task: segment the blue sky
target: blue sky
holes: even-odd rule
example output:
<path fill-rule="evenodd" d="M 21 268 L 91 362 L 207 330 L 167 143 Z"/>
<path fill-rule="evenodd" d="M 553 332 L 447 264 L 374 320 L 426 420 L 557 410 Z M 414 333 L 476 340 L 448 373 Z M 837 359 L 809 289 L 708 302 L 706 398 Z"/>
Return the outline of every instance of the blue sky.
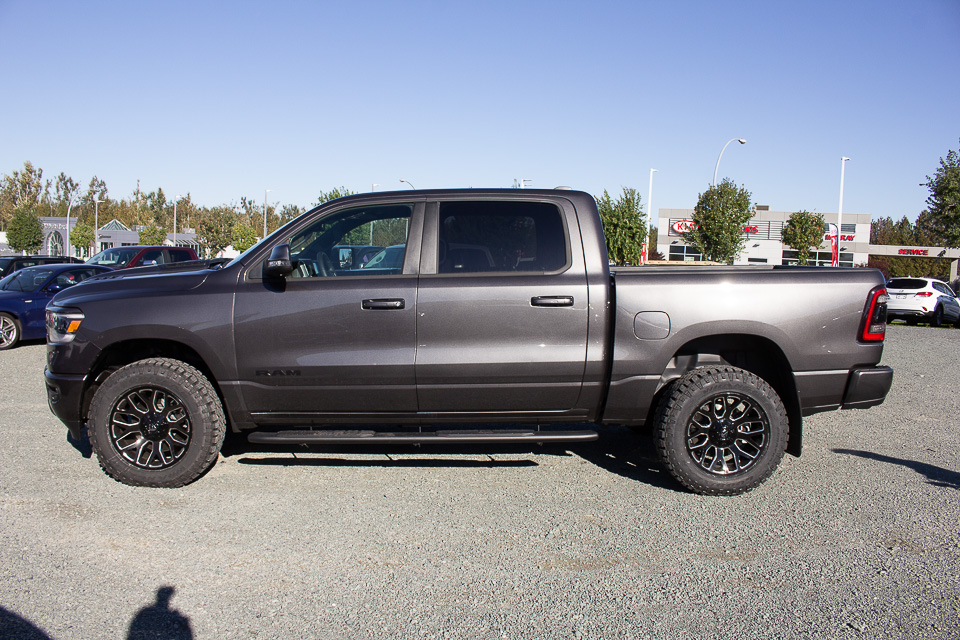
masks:
<path fill-rule="evenodd" d="M 653 207 L 690 208 L 711 182 L 719 151 L 730 138 L 743 137 L 748 144 L 727 146 L 718 173 L 751 190 L 754 201 L 777 210 L 835 212 L 839 204 L 841 156 L 847 156 L 843 212 L 914 218 L 925 206 L 925 181 L 948 151 L 960 147 L 960 2 L 956 0 L 781 2 L 634 1 L 544 2 L 284 2 L 76 2 L 0 0 L 0 57 L 5 83 L 0 108 L 0 173 L 9 174 L 29 159 L 51 178 L 63 171 L 85 186 L 94 174 L 105 180 L 113 198 L 128 198 L 139 181 L 146 192 L 161 187 L 169 195 L 189 193 L 201 206 L 238 202 L 243 195 L 261 202 L 268 188 L 270 203 L 310 205 L 320 192 L 342 185 L 354 191 L 405 189 L 401 177 L 419 188 L 507 187 L 521 177 L 540 189 L 566 185 L 596 194 L 635 186 L 646 204 L 650 168 L 655 168 Z"/>

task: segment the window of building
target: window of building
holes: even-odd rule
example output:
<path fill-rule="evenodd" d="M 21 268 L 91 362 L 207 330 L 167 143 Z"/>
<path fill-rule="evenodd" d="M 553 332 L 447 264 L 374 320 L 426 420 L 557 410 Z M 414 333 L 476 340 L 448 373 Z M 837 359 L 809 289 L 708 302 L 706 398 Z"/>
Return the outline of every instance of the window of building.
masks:
<path fill-rule="evenodd" d="M 811 251 L 808 255 L 808 265 L 813 266 L 832 266 L 833 262 L 832 257 L 832 251 Z M 785 249 L 782 254 L 782 265 L 798 265 L 798 252 L 794 250 Z M 854 267 L 853 263 L 854 253 L 843 252 L 839 254 L 839 265 L 845 267 Z"/>
<path fill-rule="evenodd" d="M 679 245 L 670 245 L 668 255 L 668 261 L 698 261 L 703 260 L 703 256 L 696 248 L 691 246 L 677 244 Z"/>

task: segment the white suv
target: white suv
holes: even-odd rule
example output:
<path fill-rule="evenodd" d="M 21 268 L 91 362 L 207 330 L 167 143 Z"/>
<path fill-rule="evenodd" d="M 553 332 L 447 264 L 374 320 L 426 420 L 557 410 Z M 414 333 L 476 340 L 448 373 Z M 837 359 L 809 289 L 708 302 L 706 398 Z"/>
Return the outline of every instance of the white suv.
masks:
<path fill-rule="evenodd" d="M 909 324 L 915 324 L 922 319 L 929 322 L 933 326 L 940 326 L 945 323 L 952 323 L 960 326 L 960 303 L 952 289 L 944 282 L 930 278 L 916 277 L 900 277 L 889 280 L 886 286 L 889 297 L 887 308 L 887 322 L 897 319 L 903 319 Z"/>

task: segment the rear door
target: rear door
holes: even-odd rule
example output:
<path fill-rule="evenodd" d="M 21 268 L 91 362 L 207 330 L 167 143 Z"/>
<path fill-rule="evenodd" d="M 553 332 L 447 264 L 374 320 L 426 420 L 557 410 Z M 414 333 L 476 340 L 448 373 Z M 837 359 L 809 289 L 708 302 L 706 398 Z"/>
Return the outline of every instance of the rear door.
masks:
<path fill-rule="evenodd" d="M 485 413 L 492 418 L 520 414 L 575 414 L 584 376 L 588 313 L 587 284 L 581 250 L 577 256 L 568 249 L 579 244 L 579 234 L 556 203 L 538 200 L 520 201 L 450 199 L 432 202 L 428 209 L 418 303 L 416 375 L 420 412 L 436 414 Z"/>
<path fill-rule="evenodd" d="M 411 413 L 417 410 L 414 368 L 416 341 L 416 291 L 423 204 L 411 203 L 359 206 L 339 210 L 318 220 L 307 221 L 283 240 L 288 243 L 298 268 L 284 279 L 262 279 L 259 263 L 250 267 L 238 286 L 235 302 L 235 340 L 239 383 L 248 409 L 259 423 L 305 423 L 329 420 L 343 414 L 372 416 Z M 354 245 L 362 243 L 399 247 L 405 256 L 398 268 L 342 270 L 331 256 L 339 245 Z"/>

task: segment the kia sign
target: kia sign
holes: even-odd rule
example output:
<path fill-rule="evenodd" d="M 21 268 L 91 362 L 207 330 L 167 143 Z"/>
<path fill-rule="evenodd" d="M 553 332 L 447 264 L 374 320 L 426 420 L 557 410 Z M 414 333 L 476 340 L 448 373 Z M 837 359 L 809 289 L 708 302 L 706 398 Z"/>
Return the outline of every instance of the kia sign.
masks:
<path fill-rule="evenodd" d="M 681 234 L 685 234 L 692 230 L 696 225 L 694 221 L 690 220 L 679 220 L 674 222 L 671 227 L 674 232 Z"/>

